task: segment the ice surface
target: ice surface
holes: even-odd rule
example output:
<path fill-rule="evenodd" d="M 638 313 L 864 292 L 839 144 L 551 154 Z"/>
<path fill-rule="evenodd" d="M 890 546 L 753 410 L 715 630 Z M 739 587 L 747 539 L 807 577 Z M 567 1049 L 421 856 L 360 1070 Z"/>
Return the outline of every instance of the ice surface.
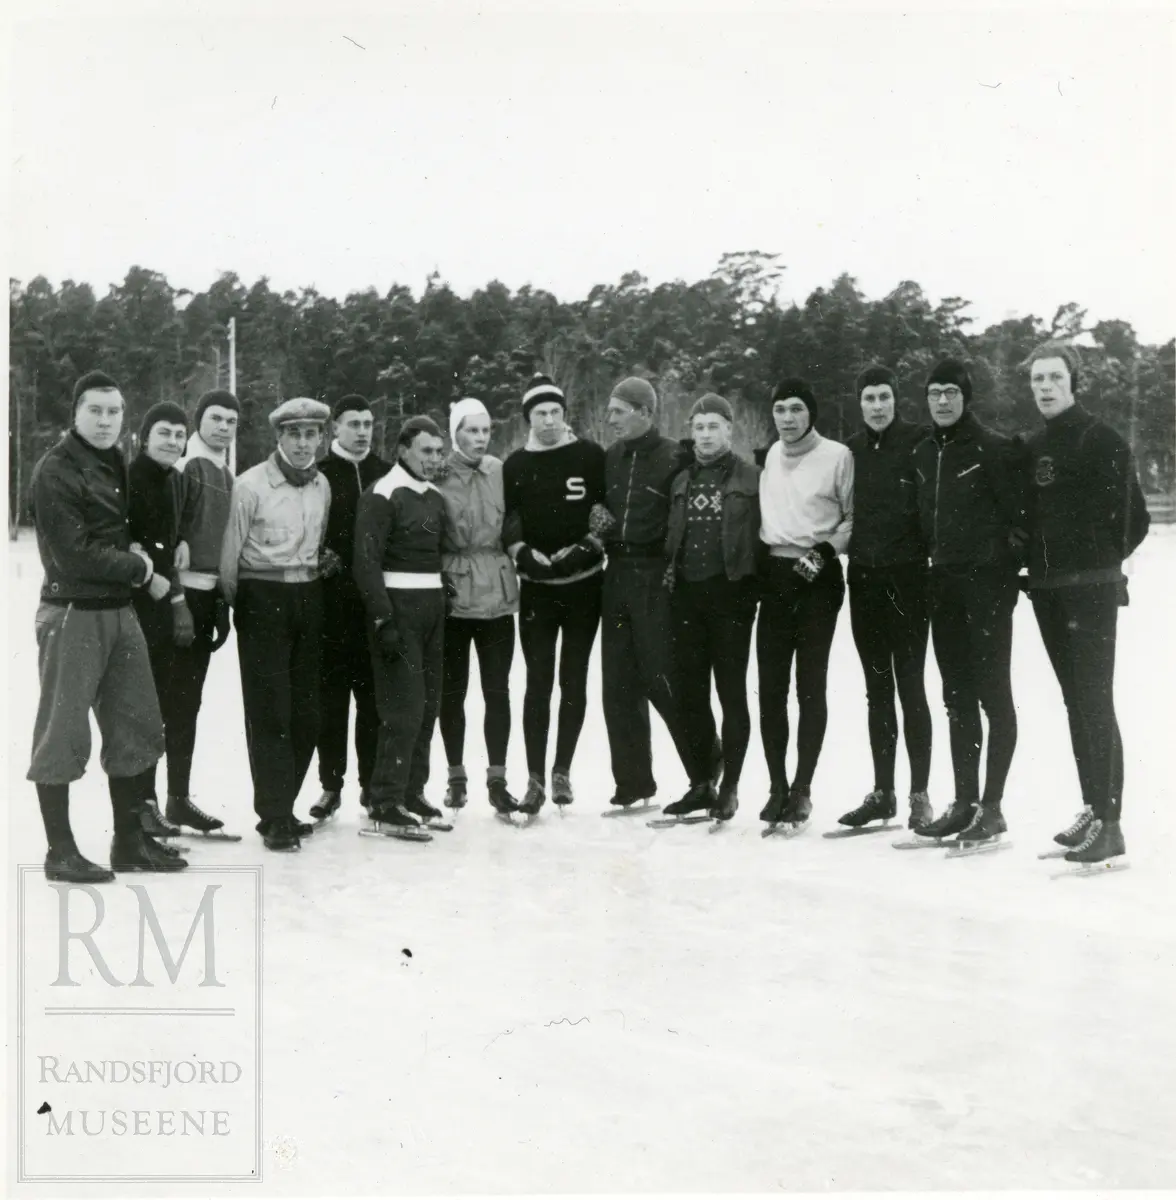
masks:
<path fill-rule="evenodd" d="M 1064 713 L 1026 601 L 1016 611 L 1014 686 L 1021 732 L 1006 799 L 1012 852 L 948 863 L 939 851 L 897 854 L 888 835 L 836 842 L 818 836 L 871 788 L 862 679 L 843 609 L 830 668 L 830 729 L 814 788 L 812 828 L 797 840 L 759 838 L 767 775 L 755 733 L 736 820 L 720 839 L 695 826 L 653 832 L 643 821 L 601 821 L 611 785 L 596 662 L 588 718 L 572 778 L 578 799 L 564 821 L 549 805 L 535 827 L 515 830 L 492 818 L 482 784 L 481 704 L 471 686 L 467 740 L 472 799 L 453 832 L 424 845 L 360 839 L 353 781 L 341 817 L 292 856 L 266 855 L 254 830 L 234 642 L 213 658 L 193 779 L 197 802 L 246 836 L 239 845 L 197 843 L 193 862 L 265 865 L 265 1113 L 266 1193 L 654 1191 L 1172 1187 L 1176 1182 L 1173 997 L 1176 993 L 1171 871 L 1174 815 L 1172 594 L 1176 594 L 1176 539 L 1160 529 L 1133 561 L 1131 606 L 1120 614 L 1118 702 L 1127 756 L 1125 830 L 1133 870 L 1096 879 L 1049 880 L 1060 864 L 1035 858 L 1079 805 Z M 10 861 L 39 862 L 44 839 L 25 771 L 36 691 L 32 620 L 41 570 L 27 539 L 10 558 Z M 72 805 L 80 846 L 101 860 L 109 838 L 109 809 L 96 755 Z M 933 657 L 928 661 L 936 737 L 931 793 L 937 811 L 951 798 L 948 744 Z M 664 730 L 655 720 L 660 801 L 676 798 L 686 784 Z M 520 730 L 523 672 L 516 660 L 510 783 L 520 795 L 526 779 Z M 439 802 L 446 772 L 438 736 L 431 797 Z M 303 816 L 319 791 L 313 765 L 298 806 Z"/>

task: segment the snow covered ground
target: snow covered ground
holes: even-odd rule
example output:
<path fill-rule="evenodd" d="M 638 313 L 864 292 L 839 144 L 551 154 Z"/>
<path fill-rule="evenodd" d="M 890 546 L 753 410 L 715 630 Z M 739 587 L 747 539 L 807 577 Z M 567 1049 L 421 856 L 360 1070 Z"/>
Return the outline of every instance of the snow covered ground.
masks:
<path fill-rule="evenodd" d="M 815 786 L 812 828 L 795 841 L 759 838 L 767 771 L 755 735 L 736 821 L 716 836 L 699 827 L 651 831 L 641 819 L 601 821 L 611 784 L 597 667 L 574 775 L 578 801 L 564 821 L 552 811 L 526 831 L 495 822 L 483 797 L 480 703 L 471 688 L 467 761 L 476 787 L 456 830 L 425 846 L 359 838 L 355 788 L 346 793 L 344 815 L 291 856 L 266 855 L 254 833 L 234 642 L 215 656 L 203 713 L 194 784 L 197 801 L 246 836 L 239 845 L 198 844 L 192 862 L 264 865 L 266 1195 L 370 1193 L 1149 1188 L 1176 1186 L 1176 1035 L 1170 1013 L 1176 982 L 1171 855 L 1176 818 L 1172 763 L 1176 538 L 1159 529 L 1133 561 L 1132 605 L 1121 613 L 1118 696 L 1127 752 L 1126 836 L 1133 870 L 1101 878 L 1049 880 L 1059 866 L 1035 858 L 1079 805 L 1063 710 L 1026 601 L 1017 607 L 1014 686 L 1021 731 L 1006 801 L 1012 851 L 953 863 L 934 851 L 895 853 L 886 835 L 837 842 L 820 837 L 871 785 L 862 681 L 843 608 L 830 670 L 831 724 Z M 36 684 L 32 623 L 40 574 L 33 546 L 23 539 L 9 560 L 10 862 L 38 863 L 44 843 L 31 786 L 24 782 Z M 96 758 L 72 805 L 81 848 L 103 859 L 111 818 Z M 927 664 L 937 734 L 931 797 L 938 811 L 951 798 L 948 745 L 934 661 Z M 676 798 L 686 782 L 658 725 L 660 799 Z M 516 661 L 511 783 L 523 789 L 521 658 Z M 439 737 L 434 745 L 434 800 L 440 799 L 445 767 Z M 319 790 L 313 765 L 298 808 L 303 815 Z"/>

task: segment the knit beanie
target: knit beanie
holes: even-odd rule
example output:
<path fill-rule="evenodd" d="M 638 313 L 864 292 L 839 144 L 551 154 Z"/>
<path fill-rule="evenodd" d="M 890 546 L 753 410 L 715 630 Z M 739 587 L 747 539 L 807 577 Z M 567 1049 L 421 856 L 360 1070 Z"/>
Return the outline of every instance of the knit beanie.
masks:
<path fill-rule="evenodd" d="M 707 393 L 695 401 L 690 412 L 691 421 L 697 416 L 711 414 L 719 415 L 729 422 L 733 424 L 733 413 L 730 405 L 726 399 L 716 393 Z"/>
<path fill-rule="evenodd" d="M 490 415 L 486 407 L 478 398 L 463 398 L 451 406 L 449 421 L 450 441 L 455 442 L 457 432 L 466 418 L 473 416 L 483 416 L 490 420 Z"/>
<path fill-rule="evenodd" d="M 331 416 L 333 420 L 338 420 L 346 412 L 371 412 L 371 406 L 367 399 L 357 394 L 349 394 L 340 398 L 332 408 Z"/>
<path fill-rule="evenodd" d="M 400 429 L 397 439 L 397 447 L 409 446 L 416 436 L 423 432 L 439 438 L 442 436 L 440 428 L 430 417 L 423 415 L 416 415 L 406 420 Z"/>
<path fill-rule="evenodd" d="M 1035 348 L 1026 361 L 1030 372 L 1034 362 L 1040 359 L 1058 357 L 1063 359 L 1070 373 L 1071 394 L 1076 396 L 1078 391 L 1081 361 L 1077 350 L 1070 344 L 1049 339 Z"/>
<path fill-rule="evenodd" d="M 965 409 L 972 399 L 972 381 L 967 365 L 959 359 L 947 358 L 937 363 L 925 381 L 925 390 L 932 385 L 948 386 L 954 385 L 959 387 L 963 395 L 963 402 Z"/>
<path fill-rule="evenodd" d="M 658 402 L 656 392 L 648 381 L 637 377 L 628 377 L 617 384 L 612 390 L 610 397 L 619 399 L 636 409 L 640 409 L 652 414 L 656 413 Z"/>
<path fill-rule="evenodd" d="M 800 399 L 805 405 L 809 415 L 809 426 L 810 430 L 815 428 L 817 424 L 817 406 L 811 386 L 807 381 L 799 378 L 791 377 L 783 380 L 777 385 L 772 394 L 771 401 L 773 405 L 778 401 L 792 399 Z"/>
<path fill-rule="evenodd" d="M 859 374 L 855 382 L 855 392 L 859 400 L 864 389 L 870 387 L 889 386 L 893 392 L 897 392 L 895 373 L 888 368 L 879 364 L 873 364 L 864 368 Z"/>
<path fill-rule="evenodd" d="M 182 407 L 173 402 L 165 401 L 153 405 L 147 412 L 140 427 L 139 440 L 141 446 L 145 446 L 153 426 L 161 422 L 182 425 L 187 432 L 187 417 Z"/>
<path fill-rule="evenodd" d="M 529 421 L 531 412 L 537 404 L 557 401 L 566 410 L 566 400 L 563 392 L 547 374 L 537 373 L 530 380 L 522 402 L 522 412 L 525 419 Z"/>
<path fill-rule="evenodd" d="M 79 378 L 74 386 L 72 397 L 73 407 L 75 412 L 83 394 L 89 390 L 120 390 L 118 385 L 105 371 L 95 370 L 86 373 Z"/>
<path fill-rule="evenodd" d="M 194 419 L 194 429 L 198 434 L 205 411 L 210 407 L 215 406 L 225 408 L 238 413 L 240 412 L 240 405 L 236 396 L 227 390 L 215 389 L 206 392 L 198 398 Z"/>

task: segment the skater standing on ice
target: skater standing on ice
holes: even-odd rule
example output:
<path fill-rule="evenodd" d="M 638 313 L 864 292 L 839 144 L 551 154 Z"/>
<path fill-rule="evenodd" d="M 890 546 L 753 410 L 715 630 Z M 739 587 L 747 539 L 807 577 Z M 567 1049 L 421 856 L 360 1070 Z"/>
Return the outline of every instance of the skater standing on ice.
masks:
<path fill-rule="evenodd" d="M 609 803 L 626 808 L 651 799 L 658 791 L 652 768 L 649 704 L 653 705 L 667 725 L 688 776 L 695 755 L 686 743 L 672 688 L 673 655 L 669 592 L 663 583 L 671 485 L 676 475 L 694 459 L 678 442 L 660 435 L 655 425 L 658 401 L 653 387 L 645 380 L 630 376 L 614 386 L 607 408 L 607 423 L 616 440 L 608 450 L 605 465 L 608 510 L 614 522 L 606 540 L 608 560 L 603 591 L 602 671 L 603 701 L 616 791 Z M 708 746 L 717 775 L 719 748 Z"/>
<path fill-rule="evenodd" d="M 247 740 L 259 832 L 268 850 L 295 851 L 313 826 L 295 820 L 294 806 L 315 749 L 319 728 L 320 640 L 324 614 L 320 559 L 331 489 L 314 460 L 330 408 L 311 398 L 294 398 L 280 405 L 268 417 L 279 441 L 274 454 L 236 479 L 220 567 L 221 586 L 227 601 L 234 606 Z"/>
<path fill-rule="evenodd" d="M 188 609 L 193 616 L 194 632 L 191 643 L 175 649 L 169 687 L 173 693 L 168 720 L 168 795 L 164 815 L 169 824 L 219 837 L 224 822 L 201 811 L 191 799 L 190 780 L 202 694 L 212 654 L 226 643 L 230 630 L 230 612 L 219 586 L 220 559 L 230 511 L 234 472 L 234 450 L 239 418 L 239 402 L 233 394 L 221 389 L 203 393 L 196 405 L 192 434 L 176 467 L 182 478 L 182 508 L 178 533 L 180 544 L 176 565 Z"/>
<path fill-rule="evenodd" d="M 519 812 L 533 818 L 545 803 L 547 755 L 551 699 L 557 676 L 557 644 L 560 696 L 556 742 L 551 777 L 553 803 L 564 807 L 574 800 L 569 774 L 586 713 L 589 662 L 600 619 L 603 558 L 602 544 L 589 526 L 592 512 L 603 513 L 605 451 L 593 442 L 577 438 L 567 426 L 565 395 L 547 375 L 534 375 L 523 397 L 522 411 L 530 429 L 526 445 L 508 456 L 503 470 L 506 510 L 504 540 L 520 577 L 519 637 L 527 669 L 523 722 L 529 781 Z"/>
<path fill-rule="evenodd" d="M 887 367 L 875 365 L 863 370 L 855 383 L 864 425 L 846 442 L 854 458 L 854 524 L 848 552 L 849 608 L 853 635 L 865 677 L 869 736 L 874 769 L 874 788 L 859 807 L 839 818 L 841 824 L 855 829 L 896 816 L 895 772 L 898 738 L 895 690 L 902 706 L 903 728 L 910 769 L 909 827 L 913 829 L 933 819 L 927 791 L 931 763 L 932 723 L 924 681 L 929 622 L 927 547 L 920 527 L 913 459 L 913 448 L 928 436 L 928 429 L 905 422 L 896 412 L 895 376 Z"/>
<path fill-rule="evenodd" d="M 994 842 L 1007 828 L 1000 806 L 1017 739 L 1017 721 L 1011 688 L 1010 667 L 1013 614 L 1019 592 L 1017 575 L 1025 538 L 1025 477 L 1023 448 L 1016 442 L 983 426 L 969 411 L 973 383 L 965 363 L 951 358 L 941 361 L 929 375 L 925 388 L 934 434 L 916 446 L 914 454 L 921 525 L 930 553 L 931 636 L 943 686 L 955 780 L 955 799 L 941 817 L 916 829 L 918 835 L 938 839 L 957 834 L 959 846 Z M 988 719 L 988 742 L 984 789 L 980 790 L 980 762 L 983 734 L 981 707 Z"/>
<path fill-rule="evenodd" d="M 1121 566 L 1147 535 L 1150 521 L 1129 446 L 1111 427 L 1092 416 L 1075 401 L 1080 378 L 1078 353 L 1068 345 L 1051 342 L 1036 348 L 1029 361 L 1030 385 L 1046 427 L 1029 439 L 1030 473 L 1028 588 L 1042 640 L 1063 693 L 1084 806 L 1073 825 L 1054 837 L 1072 863 L 1100 863 L 1126 854 L 1120 823 L 1123 783 L 1123 749 L 1114 706 L 1114 674 L 1118 609 L 1127 603 L 1127 585 Z"/>
<path fill-rule="evenodd" d="M 445 627 L 440 726 L 448 762 L 447 807 L 458 809 L 465 806 L 468 776 L 464 764 L 465 721 L 464 706 L 468 688 L 471 643 L 476 646 L 484 705 L 484 734 L 488 756 L 487 787 L 492 807 L 505 814 L 518 808 L 506 785 L 506 757 L 511 728 L 509 678 L 515 643 L 514 615 L 519 608 L 519 589 L 514 566 L 504 549 L 502 537 L 505 503 L 502 461 L 487 452 L 492 430 L 491 416 L 480 400 L 466 397 L 453 406 L 450 415 L 451 449 L 439 488 L 445 501 L 446 518 L 442 546 L 442 571 L 451 593 Z"/>
<path fill-rule="evenodd" d="M 445 502 L 432 481 L 445 459 L 442 433 L 429 417 L 413 416 L 404 423 L 397 438 L 398 463 L 359 498 L 353 570 L 367 617 L 380 727 L 375 763 L 369 785 L 370 813 L 377 829 L 420 833 L 418 817 L 431 822 L 442 813 L 423 798 L 429 774 L 430 745 L 440 698 L 446 596 L 441 574 L 441 541 L 445 523 Z"/>
<path fill-rule="evenodd" d="M 854 520 L 854 458 L 848 449 L 817 432 L 817 405 L 810 384 L 796 378 L 783 380 L 773 392 L 771 413 L 779 438 L 765 453 L 759 487 L 762 521 L 760 537 L 766 551 L 757 642 L 761 734 L 770 777 L 770 797 L 759 818 L 772 826 L 804 827 L 811 813 L 811 787 L 827 725 L 827 673 L 830 649 L 846 588 L 839 556 L 848 548 Z M 788 701 L 794 657 L 799 711 L 796 772 L 789 787 L 786 760 L 789 742 Z"/>
<path fill-rule="evenodd" d="M 366 806 L 366 793 L 375 757 L 379 723 L 376 710 L 371 658 L 365 628 L 363 605 L 352 575 L 356 514 L 361 493 L 389 470 L 391 465 L 372 452 L 374 419 L 368 400 L 355 394 L 342 397 L 332 411 L 334 438 L 319 468 L 330 485 L 330 501 L 324 545 L 338 560 L 339 570 L 323 581 L 324 619 L 321 646 L 320 690 L 321 720 L 317 750 L 321 797 L 310 809 L 310 817 L 319 822 L 339 811 L 347 766 L 348 723 L 352 695 L 355 699 L 354 741 L 361 805 Z"/>
<path fill-rule="evenodd" d="M 44 577 L 36 619 L 40 689 L 28 779 L 36 784 L 48 845 L 44 874 L 51 880 L 84 883 L 110 882 L 116 871 L 179 871 L 188 864 L 156 843 L 142 826 L 143 801 L 164 748 L 164 731 L 145 640 L 131 602 L 136 591 L 144 588 L 156 602 L 165 601 L 172 587 L 166 578 L 157 578 L 148 552 L 132 546 L 128 525 L 128 473 L 118 445 L 126 406 L 116 383 L 102 371 L 86 374 L 74 385 L 72 430 L 36 463 L 31 480 L 32 509 Z M 91 751 L 90 713 L 93 709 L 102 738 L 101 764 L 108 777 L 114 824 L 110 870 L 89 861 L 77 849 L 69 817 L 69 785 L 83 776 Z"/>
<path fill-rule="evenodd" d="M 752 730 L 746 684 L 752 631 L 758 599 L 756 574 L 760 530 L 759 469 L 732 451 L 733 413 L 726 399 L 710 392 L 696 401 L 689 415 L 695 461 L 673 481 L 666 547 L 666 581 L 672 592 L 671 601 L 675 697 L 684 727 L 684 742 L 694 756 L 689 768 L 690 790 L 684 798 L 666 807 L 665 816 L 677 816 L 704 809 L 721 821 L 731 820 L 738 807 L 738 786 Z M 712 673 L 722 709 L 722 785 L 716 794 L 711 753 L 717 737 L 711 702 Z"/>

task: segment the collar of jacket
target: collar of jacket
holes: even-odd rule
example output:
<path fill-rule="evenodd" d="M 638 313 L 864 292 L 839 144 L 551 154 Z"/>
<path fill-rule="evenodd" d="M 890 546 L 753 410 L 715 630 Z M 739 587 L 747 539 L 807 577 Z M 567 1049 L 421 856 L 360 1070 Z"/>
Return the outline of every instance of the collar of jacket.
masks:
<path fill-rule="evenodd" d="M 892 441 L 903 432 L 911 428 L 910 424 L 896 414 L 890 424 L 881 431 L 877 431 L 867 424 L 863 423 L 863 427 L 868 444 L 873 447 Z"/>
<path fill-rule="evenodd" d="M 1045 430 L 1064 430 L 1070 425 L 1076 423 L 1083 417 L 1087 415 L 1076 400 L 1071 406 L 1056 416 L 1044 422 Z"/>
<path fill-rule="evenodd" d="M 719 468 L 724 479 L 730 476 L 735 464 L 735 455 L 733 449 L 729 448 L 725 452 L 708 462 L 701 462 L 695 457 L 687 468 L 692 480 L 700 471 L 710 468 Z"/>
<path fill-rule="evenodd" d="M 230 449 L 226 451 L 214 451 L 202 438 L 198 432 L 194 432 L 188 440 L 185 448 L 185 452 L 176 465 L 177 470 L 183 472 L 188 462 L 198 458 L 204 458 L 235 474 L 235 441 Z"/>
<path fill-rule="evenodd" d="M 145 475 L 158 481 L 162 481 L 175 469 L 171 466 L 165 466 L 157 462 L 145 451 L 140 451 L 136 456 L 131 465 L 136 474 Z"/>
<path fill-rule="evenodd" d="M 361 455 L 357 455 L 344 449 L 336 437 L 332 441 L 328 453 L 342 460 L 357 466 L 363 462 L 370 456 L 371 452 L 370 448 Z"/>
<path fill-rule="evenodd" d="M 953 424 L 947 427 L 935 426 L 933 433 L 934 440 L 941 446 L 951 443 L 969 440 L 974 437 L 978 424 L 966 407 L 960 418 Z"/>
<path fill-rule="evenodd" d="M 469 475 L 475 472 L 483 474 L 489 474 L 488 455 L 483 454 L 476 464 L 457 451 L 455 448 L 450 454 L 448 462 L 451 469 L 463 475 Z"/>
<path fill-rule="evenodd" d="M 627 439 L 622 442 L 622 453 L 627 456 L 653 449 L 661 440 L 661 436 L 656 426 L 651 426 L 649 430 L 635 438 Z"/>
<path fill-rule="evenodd" d="M 80 462 L 97 462 L 113 470 L 125 469 L 125 461 L 117 445 L 106 450 L 100 449 L 91 445 L 75 429 L 71 428 L 65 440 L 67 451 Z"/>

